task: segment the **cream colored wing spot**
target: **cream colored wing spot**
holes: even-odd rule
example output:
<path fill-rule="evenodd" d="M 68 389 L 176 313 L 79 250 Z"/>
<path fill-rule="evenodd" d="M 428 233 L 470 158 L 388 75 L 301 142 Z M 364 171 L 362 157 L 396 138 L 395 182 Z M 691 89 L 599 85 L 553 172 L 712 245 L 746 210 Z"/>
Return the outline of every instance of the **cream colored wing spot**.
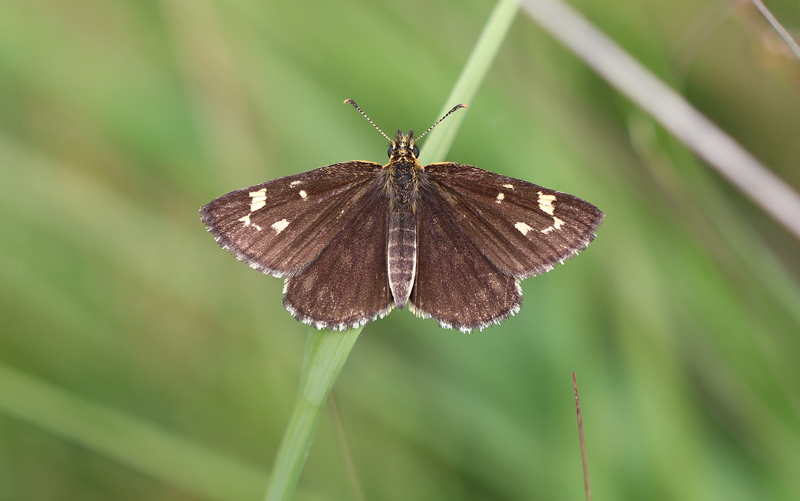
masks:
<path fill-rule="evenodd" d="M 554 217 L 554 222 L 553 226 L 548 227 L 542 230 L 541 229 L 541 233 L 546 234 L 554 230 L 558 230 L 565 224 L 563 220 L 559 219 L 558 217 Z"/>
<path fill-rule="evenodd" d="M 251 201 L 250 212 L 254 212 L 266 205 L 266 188 L 262 188 L 262 189 L 254 192 L 250 192 L 249 195 L 252 199 Z"/>
<path fill-rule="evenodd" d="M 259 232 L 262 228 L 256 224 L 251 222 L 250 217 L 251 216 L 247 215 L 243 217 L 238 219 L 238 220 L 243 222 L 243 226 L 247 227 L 252 226 L 258 230 Z"/>
<path fill-rule="evenodd" d="M 500 204 L 505 197 L 504 193 L 500 192 L 497 196 L 496 199 L 496 203 Z"/>
<path fill-rule="evenodd" d="M 525 236 L 526 236 L 528 232 L 532 230 L 533 228 L 527 224 L 523 222 L 518 222 L 513 226 L 519 231 Z"/>
<path fill-rule="evenodd" d="M 276 222 L 271 225 L 271 227 L 275 230 L 277 234 L 281 233 L 285 228 L 289 226 L 289 221 L 285 219 Z"/>
<path fill-rule="evenodd" d="M 511 184 L 503 184 L 502 186 L 509 189 L 514 190 L 514 186 Z"/>
<path fill-rule="evenodd" d="M 290 187 L 295 187 L 300 185 L 301 183 L 302 185 L 302 181 L 297 180 L 290 183 Z"/>
<path fill-rule="evenodd" d="M 538 202 L 540 210 L 552 216 L 554 213 L 554 208 L 553 203 L 556 199 L 556 195 L 548 195 L 538 191 Z"/>
<path fill-rule="evenodd" d="M 300 189 L 299 194 L 302 199 L 306 199 L 307 197 L 308 196 L 306 191 Z"/>

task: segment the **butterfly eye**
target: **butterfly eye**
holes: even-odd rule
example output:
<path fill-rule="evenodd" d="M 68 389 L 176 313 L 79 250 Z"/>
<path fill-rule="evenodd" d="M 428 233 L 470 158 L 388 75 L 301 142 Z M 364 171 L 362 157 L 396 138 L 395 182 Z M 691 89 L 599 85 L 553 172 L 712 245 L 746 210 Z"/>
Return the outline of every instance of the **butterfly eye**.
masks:
<path fill-rule="evenodd" d="M 388 150 L 388 155 L 391 159 L 391 157 L 394 151 L 394 146 L 390 146 Z"/>
<path fill-rule="evenodd" d="M 419 149 L 415 144 L 412 148 L 412 153 L 415 158 L 418 158 L 419 154 Z"/>

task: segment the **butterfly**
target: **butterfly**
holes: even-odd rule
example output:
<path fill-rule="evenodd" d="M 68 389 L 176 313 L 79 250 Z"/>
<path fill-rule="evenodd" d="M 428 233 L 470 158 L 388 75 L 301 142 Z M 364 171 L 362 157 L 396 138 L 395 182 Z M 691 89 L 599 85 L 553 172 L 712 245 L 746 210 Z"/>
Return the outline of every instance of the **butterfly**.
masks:
<path fill-rule="evenodd" d="M 347 100 L 390 142 L 388 164 L 350 160 L 234 191 L 214 200 L 200 209 L 201 218 L 220 246 L 258 271 L 285 279 L 283 305 L 296 319 L 320 329 L 348 330 L 387 315 L 393 308 L 408 308 L 419 317 L 434 318 L 443 327 L 469 331 L 487 327 L 519 312 L 522 296 L 519 280 L 546 272 L 587 247 L 605 216 L 597 207 L 577 197 L 467 165 L 449 162 L 419 165 L 417 141 L 463 104 L 453 108 L 418 138 L 399 130 L 391 140 L 353 100 Z"/>

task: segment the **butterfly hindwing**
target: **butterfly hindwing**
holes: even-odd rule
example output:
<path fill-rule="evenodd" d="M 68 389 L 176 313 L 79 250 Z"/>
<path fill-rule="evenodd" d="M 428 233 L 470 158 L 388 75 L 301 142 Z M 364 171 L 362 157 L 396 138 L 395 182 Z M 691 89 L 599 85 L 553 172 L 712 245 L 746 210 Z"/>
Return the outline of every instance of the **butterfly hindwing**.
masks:
<path fill-rule="evenodd" d="M 338 329 L 352 328 L 387 314 L 394 305 L 387 272 L 388 218 L 388 200 L 382 188 L 382 182 L 379 178 L 372 186 L 358 213 L 308 266 L 298 274 L 287 279 L 284 289 L 284 306 L 298 319 L 319 328 Z"/>
<path fill-rule="evenodd" d="M 471 166 L 453 163 L 438 163 L 425 166 L 422 184 L 430 184 L 430 189 L 441 202 L 443 210 L 453 215 L 456 223 L 470 238 L 484 255 L 502 271 L 520 279 L 549 271 L 557 264 L 587 248 L 603 218 L 603 212 L 577 197 L 545 188 L 520 180 L 503 176 Z"/>
<path fill-rule="evenodd" d="M 454 213 L 449 212 L 445 201 L 429 185 L 421 184 L 420 189 L 420 202 L 417 209 L 418 219 L 417 236 L 418 254 L 417 273 L 409 301 L 412 311 L 424 317 L 433 317 L 444 327 L 459 329 L 463 331 L 486 327 L 511 315 L 519 309 L 521 301 L 521 292 L 516 278 L 502 272 L 488 259 L 484 256 L 473 241 L 455 220 Z"/>
<path fill-rule="evenodd" d="M 201 218 L 221 246 L 252 267 L 275 276 L 289 276 L 300 273 L 362 209 L 380 169 L 380 163 L 353 161 L 323 167 L 312 171 L 285 177 L 251 187 L 235 191 L 216 199 L 201 209 Z"/>

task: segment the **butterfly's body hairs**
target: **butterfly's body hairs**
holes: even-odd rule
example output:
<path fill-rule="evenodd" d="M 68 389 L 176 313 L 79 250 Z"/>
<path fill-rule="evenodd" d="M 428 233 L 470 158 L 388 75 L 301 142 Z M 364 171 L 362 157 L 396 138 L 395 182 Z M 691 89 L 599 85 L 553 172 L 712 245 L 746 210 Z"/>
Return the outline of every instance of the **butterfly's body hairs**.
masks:
<path fill-rule="evenodd" d="M 202 208 L 200 217 L 222 247 L 255 269 L 285 279 L 283 305 L 296 319 L 320 329 L 345 329 L 357 327 L 406 306 L 418 316 L 435 318 L 443 328 L 456 328 L 466 332 L 496 324 L 520 310 L 522 295 L 519 280 L 554 269 L 554 264 L 575 255 L 590 243 L 604 215 L 598 208 L 576 197 L 467 165 L 445 162 L 420 166 L 416 142 L 463 104 L 455 107 L 417 138 L 399 130 L 392 140 L 352 101 L 348 100 L 390 143 L 388 164 L 362 161 L 344 162 L 270 181 L 221 196 Z"/>

